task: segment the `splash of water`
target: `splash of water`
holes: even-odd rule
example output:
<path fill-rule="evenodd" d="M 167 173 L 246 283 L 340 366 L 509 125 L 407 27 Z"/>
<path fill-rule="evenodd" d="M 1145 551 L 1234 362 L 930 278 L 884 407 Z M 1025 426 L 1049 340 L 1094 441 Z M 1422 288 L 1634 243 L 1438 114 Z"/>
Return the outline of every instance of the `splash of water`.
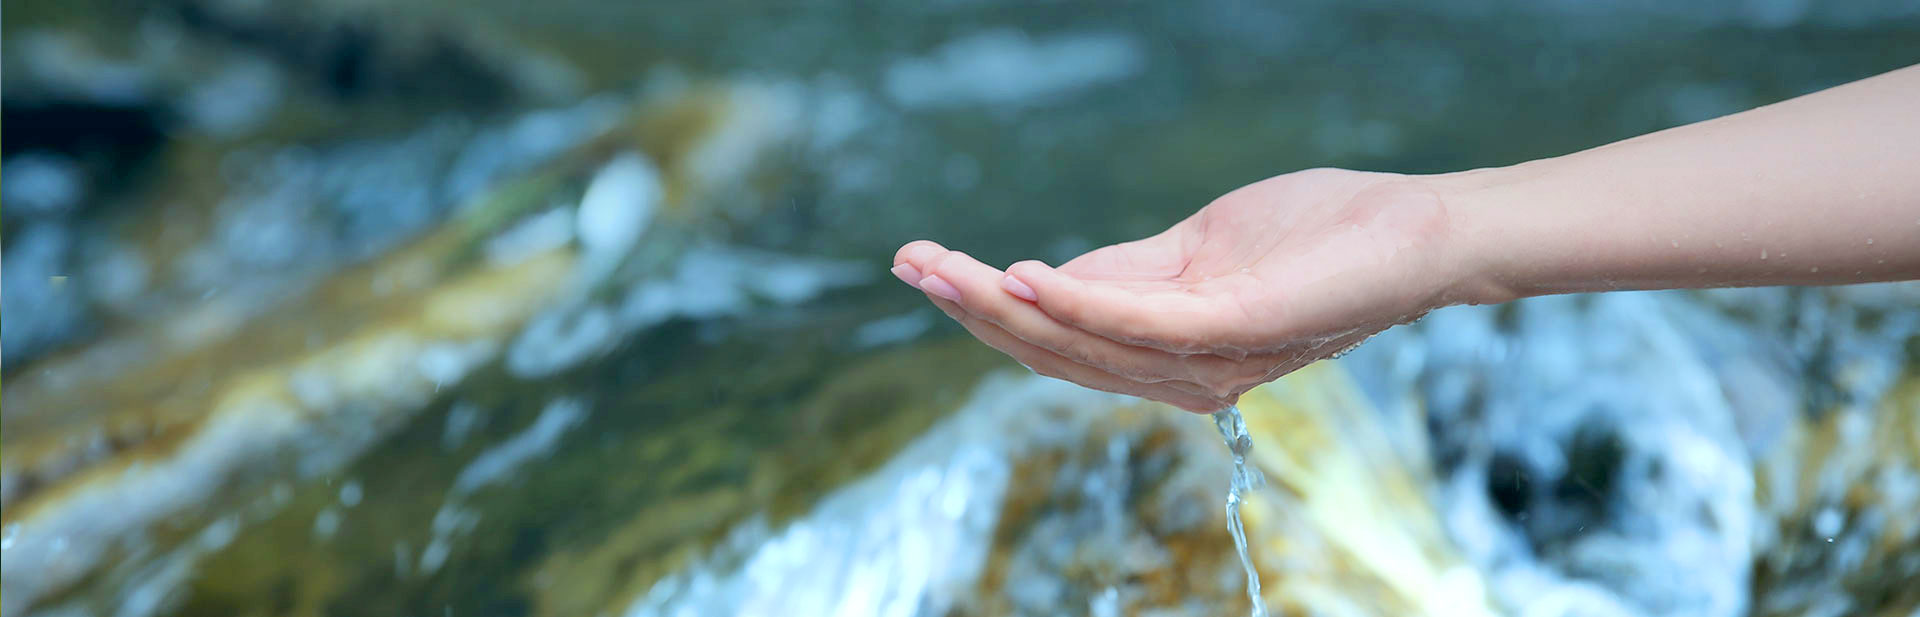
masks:
<path fill-rule="evenodd" d="M 1264 478 L 1257 468 L 1251 468 L 1245 463 L 1253 442 L 1237 406 L 1228 406 L 1210 415 L 1232 454 L 1234 469 L 1229 486 L 1226 503 L 1229 528 L 1237 549 L 1239 558 L 1247 577 L 1247 590 L 1253 617 L 1265 617 L 1269 614 L 1264 604 L 1258 573 L 1252 561 L 1240 510 L 1245 494 L 1264 485 Z"/>

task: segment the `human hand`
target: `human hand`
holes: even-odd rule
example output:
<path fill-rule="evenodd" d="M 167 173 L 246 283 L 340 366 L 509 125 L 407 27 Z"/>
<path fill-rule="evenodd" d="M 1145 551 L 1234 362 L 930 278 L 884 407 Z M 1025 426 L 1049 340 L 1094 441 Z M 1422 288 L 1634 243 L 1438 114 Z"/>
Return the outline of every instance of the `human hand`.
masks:
<path fill-rule="evenodd" d="M 1055 269 L 1036 261 L 1019 262 L 1004 272 L 930 241 L 914 241 L 898 250 L 893 271 L 983 341 L 1016 358 L 1035 372 L 1097 389 L 1140 396 L 1204 414 L 1234 403 L 1240 394 L 1312 362 L 1345 351 L 1391 325 L 1408 322 L 1449 301 L 1467 269 L 1447 249 L 1450 217 L 1438 194 L 1414 177 L 1318 168 L 1267 179 L 1230 192 L 1158 236 L 1093 250 Z"/>

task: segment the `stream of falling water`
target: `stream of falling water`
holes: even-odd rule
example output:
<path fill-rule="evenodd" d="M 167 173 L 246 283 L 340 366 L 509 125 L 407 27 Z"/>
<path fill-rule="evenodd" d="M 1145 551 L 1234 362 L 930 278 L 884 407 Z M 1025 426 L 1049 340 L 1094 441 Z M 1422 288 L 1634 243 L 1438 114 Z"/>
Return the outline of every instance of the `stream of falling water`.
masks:
<path fill-rule="evenodd" d="M 1258 573 L 1252 561 L 1240 510 L 1245 494 L 1264 484 L 1264 478 L 1257 468 L 1249 468 L 1245 461 L 1253 445 L 1243 418 L 1236 406 L 1228 406 L 1210 415 L 1232 454 L 1234 469 L 1229 486 L 1226 503 L 1229 528 L 1237 549 L 1239 558 L 1247 577 L 1247 590 L 1253 617 L 1266 617 L 1268 613 L 1263 601 Z"/>

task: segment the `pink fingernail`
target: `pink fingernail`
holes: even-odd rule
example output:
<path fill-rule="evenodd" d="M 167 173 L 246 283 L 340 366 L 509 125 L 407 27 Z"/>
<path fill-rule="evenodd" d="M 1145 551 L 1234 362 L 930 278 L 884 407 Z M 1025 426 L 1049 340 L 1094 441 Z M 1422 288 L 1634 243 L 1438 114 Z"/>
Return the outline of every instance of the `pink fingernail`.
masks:
<path fill-rule="evenodd" d="M 896 275 L 899 279 L 911 286 L 919 289 L 919 282 L 922 277 L 917 269 L 912 264 L 906 263 L 902 263 L 892 268 L 891 272 Z"/>
<path fill-rule="evenodd" d="M 919 287 L 924 291 L 954 302 L 960 302 L 961 296 L 958 289 L 937 275 L 930 275 L 920 280 Z"/>
<path fill-rule="evenodd" d="M 1000 283 L 1004 290 L 1018 297 L 1030 302 L 1037 302 L 1037 294 L 1031 287 L 1012 275 L 1005 275 Z"/>

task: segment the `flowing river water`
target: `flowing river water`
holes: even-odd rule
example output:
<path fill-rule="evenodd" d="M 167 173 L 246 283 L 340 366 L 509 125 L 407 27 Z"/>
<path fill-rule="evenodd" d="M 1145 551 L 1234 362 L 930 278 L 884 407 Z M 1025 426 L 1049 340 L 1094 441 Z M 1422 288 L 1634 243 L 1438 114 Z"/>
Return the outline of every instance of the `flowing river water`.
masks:
<path fill-rule="evenodd" d="M 5 28 L 4 452 L 0 452 L 0 615 L 775 615 L 1242 614 L 1629 615 L 1911 615 L 1920 600 L 1920 334 L 1920 291 L 1913 284 L 1570 296 L 1443 310 L 1242 397 L 1239 420 L 1212 432 L 1182 413 L 1025 374 L 884 276 L 887 255 L 906 238 L 935 237 L 991 262 L 1052 259 L 1156 232 L 1228 188 L 1317 164 L 1422 173 L 1540 158 L 1749 107 L 1893 68 L 1920 56 L 1920 28 L 1906 2 L 1484 3 L 1446 8 L 1411 2 L 1179 3 L 1092 16 L 1077 5 L 831 3 L 811 10 L 731 5 L 475 2 L 113 3 L 9 3 Z M 1223 511 L 1219 479 L 1238 488 Z"/>

